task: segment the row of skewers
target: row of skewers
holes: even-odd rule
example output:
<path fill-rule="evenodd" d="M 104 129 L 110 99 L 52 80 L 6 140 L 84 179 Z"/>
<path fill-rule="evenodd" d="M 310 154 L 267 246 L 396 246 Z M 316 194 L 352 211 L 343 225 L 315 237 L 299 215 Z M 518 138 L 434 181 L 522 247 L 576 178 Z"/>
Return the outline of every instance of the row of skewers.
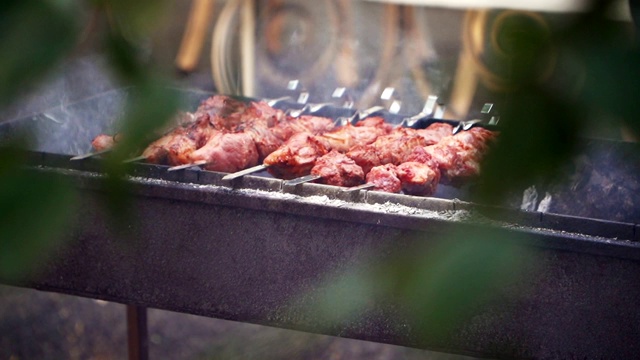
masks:
<path fill-rule="evenodd" d="M 230 179 L 265 169 L 273 176 L 295 183 L 310 181 L 356 189 L 369 188 L 381 191 L 426 196 L 434 194 L 439 183 L 460 184 L 479 174 L 481 160 L 497 134 L 478 126 L 453 134 L 454 127 L 444 122 L 436 122 L 424 129 L 390 125 L 381 117 L 374 116 L 365 118 L 353 124 L 348 122 L 340 127 L 333 119 L 310 115 L 292 115 L 271 106 L 265 101 L 243 101 L 221 95 L 215 95 L 203 101 L 194 113 L 182 113 L 177 117 L 178 125 L 146 147 L 138 159 L 155 164 L 171 165 L 170 171 L 199 166 L 206 170 L 230 173 L 224 177 Z M 101 134 L 94 138 L 92 145 L 97 153 L 104 152 L 117 145 L 120 135 Z"/>

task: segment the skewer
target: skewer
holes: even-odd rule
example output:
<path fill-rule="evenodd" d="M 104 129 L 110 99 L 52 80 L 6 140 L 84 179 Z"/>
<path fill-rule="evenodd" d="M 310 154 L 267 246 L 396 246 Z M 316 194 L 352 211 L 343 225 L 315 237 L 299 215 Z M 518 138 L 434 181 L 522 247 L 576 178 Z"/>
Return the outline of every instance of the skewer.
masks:
<path fill-rule="evenodd" d="M 317 175 L 308 175 L 289 180 L 284 181 L 284 185 L 291 186 L 313 181 L 321 178 L 321 176 Z"/>
<path fill-rule="evenodd" d="M 494 104 L 490 103 L 485 103 L 480 111 L 484 118 L 490 117 L 488 123 L 494 125 L 498 123 L 499 117 L 493 115 L 494 110 Z M 480 123 L 485 121 L 482 119 L 475 119 L 471 120 L 465 121 L 460 121 L 457 126 L 453 130 L 453 134 L 455 134 L 462 130 L 466 131 L 472 128 L 475 124 Z"/>
<path fill-rule="evenodd" d="M 370 183 L 366 183 L 364 184 L 343 189 L 341 190 L 344 192 L 351 192 L 369 189 L 375 187 L 375 184 Z"/>
<path fill-rule="evenodd" d="M 289 96 L 284 96 L 286 97 L 282 97 L 274 99 L 265 99 L 265 100 L 269 106 L 273 107 L 282 101 L 292 101 L 292 98 Z"/>
<path fill-rule="evenodd" d="M 427 99 L 423 108 L 419 113 L 413 116 L 405 118 L 401 123 L 400 126 L 404 124 L 410 127 L 416 123 L 419 120 L 433 114 L 438 103 L 437 104 L 438 97 L 434 95 L 430 95 Z"/>
<path fill-rule="evenodd" d="M 172 171 L 176 171 L 185 169 L 202 165 L 204 165 L 208 162 L 205 160 L 201 160 L 193 163 L 180 165 L 171 167 L 166 170 L 170 172 Z"/>
<path fill-rule="evenodd" d="M 222 176 L 222 180 L 232 180 L 236 178 L 256 172 L 264 170 L 268 168 L 268 165 L 261 164 L 256 166 L 252 167 L 233 173 L 228 174 L 223 177 Z"/>
<path fill-rule="evenodd" d="M 130 163 L 139 161 L 146 160 L 146 156 L 142 155 L 136 157 L 124 160 L 123 163 Z"/>
<path fill-rule="evenodd" d="M 75 156 L 71 158 L 70 157 L 70 161 L 73 161 L 85 159 L 91 157 L 100 155 L 108 152 L 111 151 L 111 148 L 107 148 L 102 150 L 88 153 L 80 155 Z"/>
<path fill-rule="evenodd" d="M 461 121 L 453 128 L 452 133 L 455 134 L 461 131 L 461 130 L 466 131 L 473 127 L 476 124 L 481 122 L 483 121 L 479 119 L 475 119 L 473 120 L 465 121 Z"/>
<path fill-rule="evenodd" d="M 353 120 L 357 119 L 357 121 L 360 121 L 379 111 L 384 110 L 384 107 L 380 106 L 374 106 L 372 107 L 367 109 L 356 113 L 349 117 L 341 117 L 336 119 L 336 124 L 345 125 L 349 123 L 353 123 Z"/>

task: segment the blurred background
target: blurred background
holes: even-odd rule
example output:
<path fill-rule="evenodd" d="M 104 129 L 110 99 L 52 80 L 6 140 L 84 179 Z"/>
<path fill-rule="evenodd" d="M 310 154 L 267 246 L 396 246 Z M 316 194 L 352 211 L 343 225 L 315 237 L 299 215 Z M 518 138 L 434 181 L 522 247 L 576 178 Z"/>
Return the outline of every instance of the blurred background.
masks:
<path fill-rule="evenodd" d="M 429 96 L 436 97 L 442 117 L 459 120 L 479 118 L 484 103 L 494 104 L 494 115 L 539 127 L 525 142 L 541 141 L 548 126 L 573 128 L 576 134 L 633 142 L 639 114 L 632 95 L 637 93 L 635 58 L 632 13 L 628 1 L 531 1 L 516 5 L 509 1 L 418 1 L 300 0 L 86 1 L 42 1 L 9 1 L 0 6 L 0 120 L 7 122 L 39 114 L 51 108 L 64 106 L 117 89 L 135 86 L 147 89 L 182 88 L 271 99 L 286 96 L 300 102 L 326 103 L 362 109 L 377 105 L 408 116 L 421 112 Z M 126 357 L 125 305 L 4 286 L 0 287 L 0 359 L 116 359 Z M 235 323 L 157 310 L 149 311 L 150 358 L 293 359 L 460 359 L 464 357 Z M 512 109 L 518 104 L 518 94 L 533 93 L 548 99 L 536 91 L 542 88 L 563 101 L 563 108 L 546 108 L 546 119 L 530 118 L 531 108 Z M 539 166 L 523 170 L 522 180 L 539 171 L 555 171 L 546 164 L 559 164 L 571 154 L 570 140 L 549 142 Z M 160 90 L 152 102 L 142 104 L 136 114 L 140 119 L 162 107 L 156 123 L 134 122 L 140 126 L 156 127 L 179 106 Z M 491 174 L 500 174 L 513 163 L 499 157 L 500 167 L 488 175 L 487 189 L 491 189 Z M 611 55 L 601 63 L 591 61 L 604 53 Z M 10 233 L 12 225 L 4 223 L 1 232 Z M 596 71 L 593 77 L 584 75 L 590 67 Z M 3 211 L 13 211 L 7 202 Z M 588 91 L 599 86 L 602 92 Z M 533 101 L 543 107 L 549 103 Z"/>

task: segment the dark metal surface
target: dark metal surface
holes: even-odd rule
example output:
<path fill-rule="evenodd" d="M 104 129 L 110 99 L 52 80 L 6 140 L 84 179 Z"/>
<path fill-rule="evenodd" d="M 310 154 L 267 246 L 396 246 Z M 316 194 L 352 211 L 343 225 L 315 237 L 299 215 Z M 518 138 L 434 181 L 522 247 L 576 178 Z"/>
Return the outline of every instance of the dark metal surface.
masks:
<path fill-rule="evenodd" d="M 48 176 L 65 176 L 74 181 L 82 195 L 82 214 L 69 234 L 69 244 L 51 257 L 38 276 L 23 286 L 200 315 L 456 353 L 503 358 L 632 358 L 640 345 L 640 244 L 530 227 L 497 229 L 513 235 L 505 238 L 526 250 L 528 264 L 522 276 L 508 286 L 494 289 L 489 301 L 479 303 L 456 331 L 447 337 L 424 337 L 415 330 L 429 318 L 417 318 L 394 299 L 368 299 L 361 317 L 346 320 L 338 326 L 309 308 L 318 294 L 328 294 L 327 279 L 334 275 L 338 281 L 352 267 L 366 268 L 416 246 L 427 252 L 436 245 L 439 234 L 452 228 L 472 230 L 483 225 L 443 218 L 386 212 L 375 206 L 394 198 L 371 192 L 363 200 L 372 206 L 354 209 L 343 203 L 317 201 L 296 195 L 311 191 L 329 194 L 331 189 L 317 184 L 302 184 L 284 193 L 245 191 L 241 182 L 234 187 L 210 186 L 141 178 L 131 179 L 136 211 L 128 225 L 129 235 L 114 230 L 101 202 L 100 178 L 89 172 L 72 172 L 40 168 Z M 471 205 L 447 200 L 413 198 L 414 206 L 438 211 Z M 541 217 L 514 214 L 500 217 L 531 221 Z M 280 180 L 256 178 L 255 182 L 274 184 Z M 222 174 L 207 173 L 204 179 L 222 178 Z M 338 305 L 344 300 L 338 296 L 332 299 Z"/>

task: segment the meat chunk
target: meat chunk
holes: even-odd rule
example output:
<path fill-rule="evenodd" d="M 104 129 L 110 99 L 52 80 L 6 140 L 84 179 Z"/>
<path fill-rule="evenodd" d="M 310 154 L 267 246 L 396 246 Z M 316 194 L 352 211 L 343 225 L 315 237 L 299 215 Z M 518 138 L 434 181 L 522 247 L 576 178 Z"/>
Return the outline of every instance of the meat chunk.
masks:
<path fill-rule="evenodd" d="M 330 185 L 350 187 L 364 183 L 364 172 L 361 167 L 357 165 L 354 161 L 343 154 L 335 150 L 333 150 L 316 160 L 315 166 L 311 170 L 311 174 L 320 176 L 319 182 Z"/>
<path fill-rule="evenodd" d="M 396 128 L 392 133 L 378 137 L 372 144 L 361 146 L 356 146 L 347 153 L 347 156 L 353 159 L 367 174 L 373 167 L 386 164 L 399 164 L 405 161 L 406 157 L 410 155 L 416 147 L 425 146 L 426 142 L 423 137 L 417 134 L 416 130 L 407 128 Z"/>
<path fill-rule="evenodd" d="M 274 135 L 284 141 L 288 139 L 296 133 L 309 133 L 315 135 L 320 134 L 332 130 L 335 126 L 333 120 L 327 118 L 314 116 L 305 115 L 297 118 L 289 118 L 276 124 L 271 131 L 272 131 Z"/>
<path fill-rule="evenodd" d="M 432 145 L 437 143 L 443 138 L 452 135 L 453 130 L 453 126 L 446 123 L 437 122 L 430 125 L 426 128 L 417 130 L 416 132 L 425 139 L 426 143 L 425 145 Z"/>
<path fill-rule="evenodd" d="M 374 167 L 370 170 L 366 176 L 366 182 L 375 185 L 374 190 L 395 193 L 399 193 L 402 189 L 401 182 L 397 175 L 396 170 L 396 166 L 392 164 L 387 164 Z"/>
<path fill-rule="evenodd" d="M 480 162 L 489 147 L 489 142 L 495 138 L 495 133 L 482 128 L 472 128 L 472 129 L 450 136 L 444 138 L 437 144 L 425 147 L 424 150 L 430 155 L 437 165 L 441 172 L 443 182 L 456 185 L 469 179 L 478 176 L 480 172 Z"/>
<path fill-rule="evenodd" d="M 348 124 L 337 129 L 320 135 L 319 139 L 324 142 L 326 147 L 345 153 L 355 146 L 360 145 L 365 145 L 373 143 L 378 137 L 389 133 L 391 129 L 389 125 L 385 123 L 383 118 L 369 118 L 355 125 Z"/>
<path fill-rule="evenodd" d="M 206 161 L 204 168 L 211 171 L 230 172 L 235 172 L 258 164 L 258 152 L 251 136 L 245 133 L 233 133 L 217 132 L 212 137 L 204 146 L 191 153 L 189 156 L 190 163 L 201 161 Z"/>
<path fill-rule="evenodd" d="M 436 167 L 432 167 L 426 164 L 418 162 L 406 162 L 396 167 L 396 174 L 401 183 L 402 189 L 405 194 L 423 196 L 433 195 L 435 192 L 440 179 L 440 170 Z"/>
<path fill-rule="evenodd" d="M 273 176 L 285 179 L 291 179 L 302 176 L 308 175 L 319 157 L 326 154 L 328 151 L 325 146 L 310 133 L 297 133 L 287 140 L 285 144 L 269 155 L 264 159 L 264 164 L 268 166 L 268 170 Z"/>
<path fill-rule="evenodd" d="M 116 136 L 108 135 L 104 134 L 100 134 L 94 138 L 92 142 L 92 146 L 95 151 L 104 151 L 113 147 L 117 141 L 116 140 Z"/>

